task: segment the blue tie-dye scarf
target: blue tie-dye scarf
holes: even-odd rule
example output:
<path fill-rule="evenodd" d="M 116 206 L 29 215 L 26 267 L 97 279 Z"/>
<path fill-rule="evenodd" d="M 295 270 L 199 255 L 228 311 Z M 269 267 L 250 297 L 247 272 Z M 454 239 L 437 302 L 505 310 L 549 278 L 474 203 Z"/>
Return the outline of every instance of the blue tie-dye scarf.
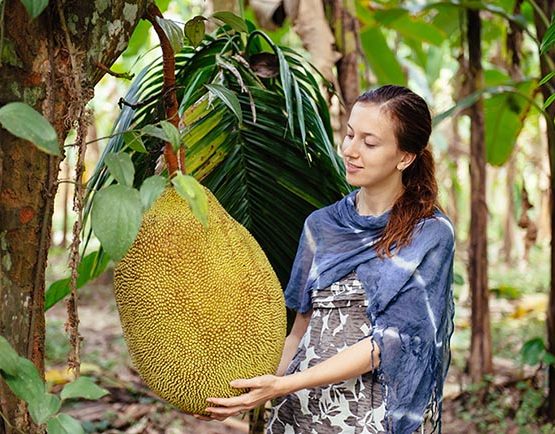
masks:
<path fill-rule="evenodd" d="M 365 288 L 369 302 L 367 313 L 373 327 L 370 334 L 380 349 L 380 364 L 377 370 L 378 377 L 385 386 L 387 432 L 398 434 L 411 433 L 421 425 L 426 408 L 430 404 L 440 433 L 443 386 L 450 360 L 449 342 L 453 329 L 454 308 L 451 285 L 453 272 L 454 242 L 453 228 L 447 217 L 438 210 L 433 217 L 418 222 L 411 243 L 397 252 L 392 258 L 379 259 L 373 246 L 385 228 L 390 210 L 379 216 L 360 216 L 355 207 L 356 190 L 334 204 L 313 212 L 306 220 L 290 278 L 285 294 L 287 306 L 302 313 L 311 310 L 311 290 L 327 287 L 354 270 Z"/>

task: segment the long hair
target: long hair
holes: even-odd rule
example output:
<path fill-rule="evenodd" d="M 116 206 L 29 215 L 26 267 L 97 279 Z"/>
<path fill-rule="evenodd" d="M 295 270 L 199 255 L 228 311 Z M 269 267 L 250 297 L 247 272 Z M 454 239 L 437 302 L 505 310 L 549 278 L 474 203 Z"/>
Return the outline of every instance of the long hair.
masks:
<path fill-rule="evenodd" d="M 397 250 L 407 245 L 411 242 L 414 229 L 419 220 L 433 215 L 436 208 L 441 209 L 437 201 L 438 189 L 435 173 L 435 168 L 433 156 L 429 148 L 428 142 L 431 132 L 431 117 L 429 109 L 425 101 L 419 96 L 405 87 L 392 85 L 388 85 L 365 92 L 357 98 L 356 102 L 376 105 L 388 114 L 393 122 L 395 136 L 400 150 L 414 154 L 416 158 L 402 173 L 402 182 L 404 189 L 402 194 L 393 205 L 388 222 L 380 239 L 375 247 L 379 257 L 391 256 L 393 247 Z"/>

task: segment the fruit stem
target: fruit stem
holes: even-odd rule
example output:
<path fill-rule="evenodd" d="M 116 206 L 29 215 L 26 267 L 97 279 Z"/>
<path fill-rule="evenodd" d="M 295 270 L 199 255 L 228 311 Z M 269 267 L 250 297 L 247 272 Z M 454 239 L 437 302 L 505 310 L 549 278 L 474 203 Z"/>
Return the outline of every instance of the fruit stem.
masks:
<path fill-rule="evenodd" d="M 166 34 L 156 19 L 156 17 L 163 18 L 161 11 L 153 1 L 148 6 L 145 15 L 145 19 L 151 23 L 155 30 L 159 38 L 162 50 L 163 64 L 163 83 L 162 94 L 167 121 L 179 129 L 178 103 L 175 88 L 176 83 L 175 74 L 175 54 L 168 38 Z M 170 180 L 178 169 L 183 173 L 185 173 L 185 150 L 181 146 L 177 155 L 174 151 L 170 142 L 165 142 L 164 155 L 168 171 Z"/>

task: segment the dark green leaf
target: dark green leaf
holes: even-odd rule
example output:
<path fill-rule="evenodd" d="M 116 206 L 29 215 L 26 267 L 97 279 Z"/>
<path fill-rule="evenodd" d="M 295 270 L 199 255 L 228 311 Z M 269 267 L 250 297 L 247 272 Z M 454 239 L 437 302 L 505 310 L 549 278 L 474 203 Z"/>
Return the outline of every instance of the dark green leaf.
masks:
<path fill-rule="evenodd" d="M 522 362 L 529 365 L 533 366 L 539 364 L 542 355 L 545 350 L 545 346 L 542 338 L 538 337 L 526 342 L 521 349 L 521 354 Z"/>
<path fill-rule="evenodd" d="M 555 94 L 553 94 L 548 97 L 548 98 L 544 103 L 542 108 L 545 110 L 552 104 L 555 99 Z"/>
<path fill-rule="evenodd" d="M 14 135 L 29 141 L 42 151 L 49 154 L 59 156 L 60 152 L 58 144 L 58 140 L 56 132 L 50 123 L 38 112 L 27 104 L 19 102 L 11 102 L 0 108 L 0 125 Z"/>
<path fill-rule="evenodd" d="M 238 119 L 241 124 L 242 121 L 242 113 L 240 104 L 238 99 L 236 95 L 231 91 L 225 87 L 221 85 L 217 84 L 205 84 L 206 88 L 208 88 L 210 92 L 223 101 L 232 111 Z"/>
<path fill-rule="evenodd" d="M 212 14 L 212 18 L 213 17 L 229 25 L 233 29 L 239 32 L 248 32 L 247 26 L 244 20 L 230 11 L 219 11 Z"/>
<path fill-rule="evenodd" d="M 140 188 L 140 194 L 143 207 L 143 210 L 148 210 L 152 204 L 160 195 L 166 187 L 167 182 L 165 178 L 157 175 L 153 175 L 143 181 L 143 183 Z"/>
<path fill-rule="evenodd" d="M 166 35 L 175 54 L 179 53 L 183 47 L 184 37 L 183 31 L 179 25 L 175 22 L 171 20 L 162 18 L 160 17 L 156 17 L 157 22 L 163 30 Z"/>
<path fill-rule="evenodd" d="M 123 137 L 125 144 L 135 151 L 142 153 L 147 153 L 147 151 L 142 140 L 141 135 L 137 132 L 133 131 L 129 131 L 124 133 Z"/>
<path fill-rule="evenodd" d="M 196 47 L 201 43 L 204 38 L 205 34 L 205 18 L 201 16 L 197 16 L 186 22 L 184 28 L 185 34 L 193 46 Z"/>
<path fill-rule="evenodd" d="M 378 83 L 386 83 L 402 85 L 406 85 L 406 78 L 402 68 L 395 54 L 388 45 L 380 28 L 369 28 L 361 32 L 361 41 L 364 52 L 371 67 L 373 72 L 378 79 Z"/>
<path fill-rule="evenodd" d="M 130 155 L 126 153 L 118 153 L 116 154 L 110 154 L 106 156 L 106 164 L 110 173 L 119 184 L 129 186 L 131 187 L 133 184 L 134 173 L 135 171 Z"/>
<path fill-rule="evenodd" d="M 462 275 L 458 273 L 454 273 L 453 283 L 458 285 L 462 285 L 466 282 L 465 281 Z"/>
<path fill-rule="evenodd" d="M 47 424 L 48 434 L 85 434 L 85 432 L 79 421 L 68 415 L 63 413 L 58 415 L 54 418 L 50 419 Z"/>
<path fill-rule="evenodd" d="M 194 215 L 201 223 L 206 228 L 208 224 L 208 200 L 207 195 L 202 186 L 195 178 L 189 175 L 185 175 L 180 172 L 172 178 L 172 183 L 180 196 L 187 201 Z"/>
<path fill-rule="evenodd" d="M 555 71 L 553 71 L 549 73 L 544 77 L 542 78 L 538 84 L 538 86 L 541 86 L 545 84 L 555 76 Z"/>
<path fill-rule="evenodd" d="M 23 357 L 18 357 L 18 366 L 15 375 L 4 373 L 4 379 L 13 393 L 19 398 L 24 400 L 31 405 L 39 405 L 46 392 L 45 385 L 35 365 L 29 360 Z"/>
<path fill-rule="evenodd" d="M 92 378 L 82 376 L 72 382 L 65 385 L 60 395 L 62 400 L 73 398 L 83 398 L 91 400 L 96 400 L 110 393 L 107 390 L 95 384 Z"/>
<path fill-rule="evenodd" d="M 555 355 L 552 354 L 546 351 L 543 358 L 543 362 L 548 365 L 555 365 Z"/>
<path fill-rule="evenodd" d="M 103 273 L 110 260 L 109 256 L 104 252 L 101 256 L 101 251 L 95 251 L 82 258 L 78 266 L 77 288 L 80 288 L 90 281 L 96 278 Z M 61 300 L 70 293 L 70 278 L 65 278 L 54 282 L 50 285 L 45 294 L 45 310 L 49 309 L 59 301 Z"/>
<path fill-rule="evenodd" d="M 150 124 L 145 126 L 141 130 L 143 135 L 145 135 L 155 137 L 160 139 L 166 142 L 169 142 L 169 139 L 163 129 L 160 127 L 155 126 L 155 125 Z"/>
<path fill-rule="evenodd" d="M 31 17 L 33 19 L 40 15 L 44 9 L 45 9 L 49 2 L 49 0 L 21 0 L 27 11 Z"/>
<path fill-rule="evenodd" d="M 8 374 L 12 375 L 16 374 L 19 356 L 6 339 L 2 336 L 0 336 L 0 371 L 3 371 Z"/>
<path fill-rule="evenodd" d="M 125 254 L 134 241 L 140 227 L 142 216 L 142 205 L 139 193 L 137 190 L 130 187 L 119 185 L 112 185 L 100 191 L 95 195 L 92 213 L 92 227 L 95 234 L 108 254 L 116 261 L 119 261 Z"/>
<path fill-rule="evenodd" d="M 543 54 L 552 47 L 555 42 L 555 22 L 552 22 L 551 24 L 545 33 L 542 41 L 540 47 L 540 54 Z"/>
<path fill-rule="evenodd" d="M 178 151 L 181 145 L 181 139 L 179 130 L 174 125 L 167 121 L 161 121 L 160 124 L 168 140 L 167 140 L 172 146 L 174 153 Z"/>
<path fill-rule="evenodd" d="M 53 416 L 60 410 L 61 406 L 61 400 L 55 395 L 49 393 L 45 393 L 40 401 L 36 401 L 30 402 L 28 406 L 29 412 L 34 422 L 40 425 L 44 423 Z"/>

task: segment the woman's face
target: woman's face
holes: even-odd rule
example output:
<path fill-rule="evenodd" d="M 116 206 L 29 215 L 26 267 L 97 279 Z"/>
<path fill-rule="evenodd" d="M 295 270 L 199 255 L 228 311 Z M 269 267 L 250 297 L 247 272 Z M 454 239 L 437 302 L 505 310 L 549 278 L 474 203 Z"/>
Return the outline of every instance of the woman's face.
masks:
<path fill-rule="evenodd" d="M 341 148 L 346 169 L 346 178 L 348 183 L 355 186 L 373 189 L 401 182 L 401 170 L 410 164 L 414 158 L 413 154 L 401 151 L 398 146 L 394 131 L 394 125 L 390 116 L 377 105 L 368 103 L 356 103 L 353 107 L 348 122 L 348 131 Z"/>

